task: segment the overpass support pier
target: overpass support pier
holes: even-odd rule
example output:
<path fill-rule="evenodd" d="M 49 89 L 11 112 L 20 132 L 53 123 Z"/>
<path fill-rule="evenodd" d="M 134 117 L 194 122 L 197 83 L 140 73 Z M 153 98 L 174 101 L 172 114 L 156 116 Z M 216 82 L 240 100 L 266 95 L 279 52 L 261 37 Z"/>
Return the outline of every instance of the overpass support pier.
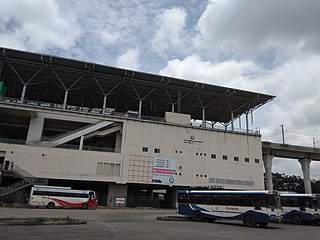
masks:
<path fill-rule="evenodd" d="M 265 170 L 266 184 L 266 189 L 269 190 L 273 190 L 272 173 L 272 161 L 274 156 L 272 155 L 263 155 L 263 161 Z"/>
<path fill-rule="evenodd" d="M 299 159 L 299 161 L 301 165 L 303 173 L 304 186 L 305 192 L 306 193 L 311 194 L 312 192 L 310 176 L 310 167 L 311 159 Z"/>

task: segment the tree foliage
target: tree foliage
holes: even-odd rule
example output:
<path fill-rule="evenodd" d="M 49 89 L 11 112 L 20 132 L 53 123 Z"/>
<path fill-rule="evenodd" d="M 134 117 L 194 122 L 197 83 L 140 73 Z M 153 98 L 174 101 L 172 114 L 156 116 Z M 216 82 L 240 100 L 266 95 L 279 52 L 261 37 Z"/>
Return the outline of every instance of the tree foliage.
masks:
<path fill-rule="evenodd" d="M 299 176 L 292 175 L 288 175 L 277 173 L 272 173 L 273 183 L 273 189 L 275 190 L 282 191 L 295 192 L 300 193 L 304 193 L 304 183 L 303 179 Z M 314 178 L 311 182 L 312 190 L 313 193 L 320 193 L 320 179 L 318 180 L 314 180 Z"/>

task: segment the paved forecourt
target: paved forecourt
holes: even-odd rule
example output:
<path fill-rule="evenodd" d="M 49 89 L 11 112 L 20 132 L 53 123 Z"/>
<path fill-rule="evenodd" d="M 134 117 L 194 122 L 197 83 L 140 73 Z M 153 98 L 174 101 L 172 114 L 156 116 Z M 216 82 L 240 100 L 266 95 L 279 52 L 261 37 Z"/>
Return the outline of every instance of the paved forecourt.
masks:
<path fill-rule="evenodd" d="M 320 226 L 315 226 L 284 224 L 271 224 L 264 228 L 252 228 L 246 227 L 240 222 L 219 222 L 213 223 L 205 222 L 183 221 L 162 221 L 156 220 L 157 217 L 177 215 L 174 210 L 134 209 L 106 209 L 84 210 L 48 209 L 1 208 L 0 209 L 0 218 L 11 217 L 23 218 L 28 217 L 69 217 L 87 220 L 88 224 L 76 225 L 48 225 L 26 226 L 0 226 L 0 239 L 10 240 L 47 239 L 84 239 L 88 240 L 92 239 L 106 239 L 110 240 L 117 239 L 168 239 L 172 240 L 191 239 L 213 239 L 217 240 L 222 239 L 244 239 L 249 240 L 262 239 L 280 239 L 285 240 L 298 239 L 302 239 L 306 240 L 319 238 Z"/>

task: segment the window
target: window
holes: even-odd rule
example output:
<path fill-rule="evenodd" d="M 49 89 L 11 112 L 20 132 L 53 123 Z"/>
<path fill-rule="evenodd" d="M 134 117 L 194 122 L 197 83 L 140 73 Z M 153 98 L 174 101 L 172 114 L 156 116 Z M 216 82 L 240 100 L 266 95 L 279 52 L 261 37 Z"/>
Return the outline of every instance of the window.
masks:
<path fill-rule="evenodd" d="M 245 162 L 249 162 L 249 158 L 245 158 Z"/>
<path fill-rule="evenodd" d="M 206 153 L 204 153 L 204 156 L 206 156 Z"/>
<path fill-rule="evenodd" d="M 211 158 L 216 159 L 216 154 L 211 154 Z"/>
<path fill-rule="evenodd" d="M 198 155 L 198 153 L 195 154 Z"/>
<path fill-rule="evenodd" d="M 97 165 L 97 169 L 96 174 L 99 175 L 108 176 L 112 176 L 119 177 L 121 172 L 121 164 L 115 163 L 108 163 L 98 162 Z"/>
<path fill-rule="evenodd" d="M 259 163 L 260 162 L 259 159 L 255 159 L 255 163 Z"/>
<path fill-rule="evenodd" d="M 142 152 L 148 152 L 148 147 L 142 147 Z"/>
<path fill-rule="evenodd" d="M 97 169 L 96 174 L 99 175 L 103 175 L 103 163 L 102 162 L 98 162 L 97 165 Z"/>
<path fill-rule="evenodd" d="M 227 160 L 228 159 L 227 155 L 223 155 L 223 160 Z"/>
<path fill-rule="evenodd" d="M 239 161 L 239 157 L 234 157 L 234 161 Z"/>
<path fill-rule="evenodd" d="M 200 175 L 196 174 L 196 178 L 197 177 Z"/>
<path fill-rule="evenodd" d="M 160 149 L 159 148 L 155 148 L 154 151 L 154 153 L 160 153 Z"/>

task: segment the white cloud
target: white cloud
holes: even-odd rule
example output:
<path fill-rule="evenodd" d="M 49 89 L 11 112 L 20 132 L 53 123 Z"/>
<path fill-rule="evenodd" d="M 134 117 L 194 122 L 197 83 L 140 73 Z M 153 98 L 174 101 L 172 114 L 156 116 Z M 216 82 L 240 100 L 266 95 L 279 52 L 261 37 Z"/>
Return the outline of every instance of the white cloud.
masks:
<path fill-rule="evenodd" d="M 2 12 L 6 14 L 0 14 L 0 39 L 1 45 L 5 47 L 16 48 L 35 51 L 39 51 L 50 48 L 57 48 L 66 50 L 74 46 L 81 33 L 81 31 L 75 22 L 75 20 L 72 16 L 65 13 L 62 14 L 57 4 L 53 1 L 44 1 L 40 0 L 26 1 L 9 1 L 1 0 L 0 3 Z"/>
<path fill-rule="evenodd" d="M 164 12 L 156 17 L 156 26 L 157 30 L 151 42 L 151 46 L 153 50 L 161 56 L 167 55 L 171 51 L 175 51 L 183 49 L 182 45 L 184 36 L 183 30 L 184 30 L 186 18 L 187 15 L 184 9 L 175 7 L 175 8 L 165 10 Z"/>
<path fill-rule="evenodd" d="M 319 124 L 320 120 L 320 93 L 319 89 L 320 81 L 320 56 L 315 56 L 291 60 L 286 63 L 271 70 L 261 69 L 254 62 L 245 60 L 241 61 L 235 61 L 231 60 L 219 63 L 215 63 L 203 60 L 197 55 L 191 55 L 182 60 L 176 59 L 172 60 L 167 63 L 166 67 L 161 70 L 160 74 L 212 84 L 221 85 L 267 93 L 278 96 L 273 102 L 262 107 L 259 111 L 260 115 L 258 124 L 262 124 L 261 132 L 263 140 L 282 143 L 282 138 L 280 125 L 283 124 L 285 129 L 285 142 L 289 144 L 300 145 L 312 147 L 313 145 L 312 140 L 314 136 L 320 139 L 320 128 Z M 283 161 L 275 158 L 273 171 L 289 174 L 302 175 L 300 164 L 296 161 L 292 159 Z M 320 163 L 312 163 L 311 177 L 320 179 Z"/>
<path fill-rule="evenodd" d="M 235 88 L 242 89 L 261 90 L 262 84 L 258 81 L 253 81 L 252 75 L 255 75 L 257 71 L 260 71 L 258 67 L 254 62 L 250 61 L 237 61 L 231 60 L 215 64 L 209 61 L 205 61 L 201 59 L 198 55 L 191 55 L 182 60 L 176 59 L 172 60 L 168 62 L 166 67 L 158 72 L 162 75 L 174 76 L 174 77 L 192 80 L 211 84 L 227 86 Z"/>
<path fill-rule="evenodd" d="M 104 31 L 103 30 L 100 34 L 101 42 L 103 45 L 107 45 L 114 44 L 119 40 L 119 33 L 115 32 L 117 33 L 115 33 Z"/>
<path fill-rule="evenodd" d="M 116 65 L 119 67 L 124 68 L 135 70 L 137 70 L 140 68 L 139 57 L 139 50 L 137 49 L 129 49 L 128 51 L 118 57 L 116 61 Z"/>
<path fill-rule="evenodd" d="M 320 52 L 320 29 L 318 25 L 320 18 L 319 12 L 320 8 L 320 1 L 316 0 L 303 1 L 299 0 L 276 0 L 260 1 L 244 0 L 240 1 L 234 0 L 211 0 L 198 22 L 198 28 L 199 34 L 196 38 L 196 43 L 199 48 L 215 52 L 223 52 L 228 55 L 232 51 L 241 56 L 253 54 L 267 48 L 274 48 L 286 52 L 286 54 L 291 54 L 293 50 L 296 55 L 300 50 L 315 51 Z"/>

